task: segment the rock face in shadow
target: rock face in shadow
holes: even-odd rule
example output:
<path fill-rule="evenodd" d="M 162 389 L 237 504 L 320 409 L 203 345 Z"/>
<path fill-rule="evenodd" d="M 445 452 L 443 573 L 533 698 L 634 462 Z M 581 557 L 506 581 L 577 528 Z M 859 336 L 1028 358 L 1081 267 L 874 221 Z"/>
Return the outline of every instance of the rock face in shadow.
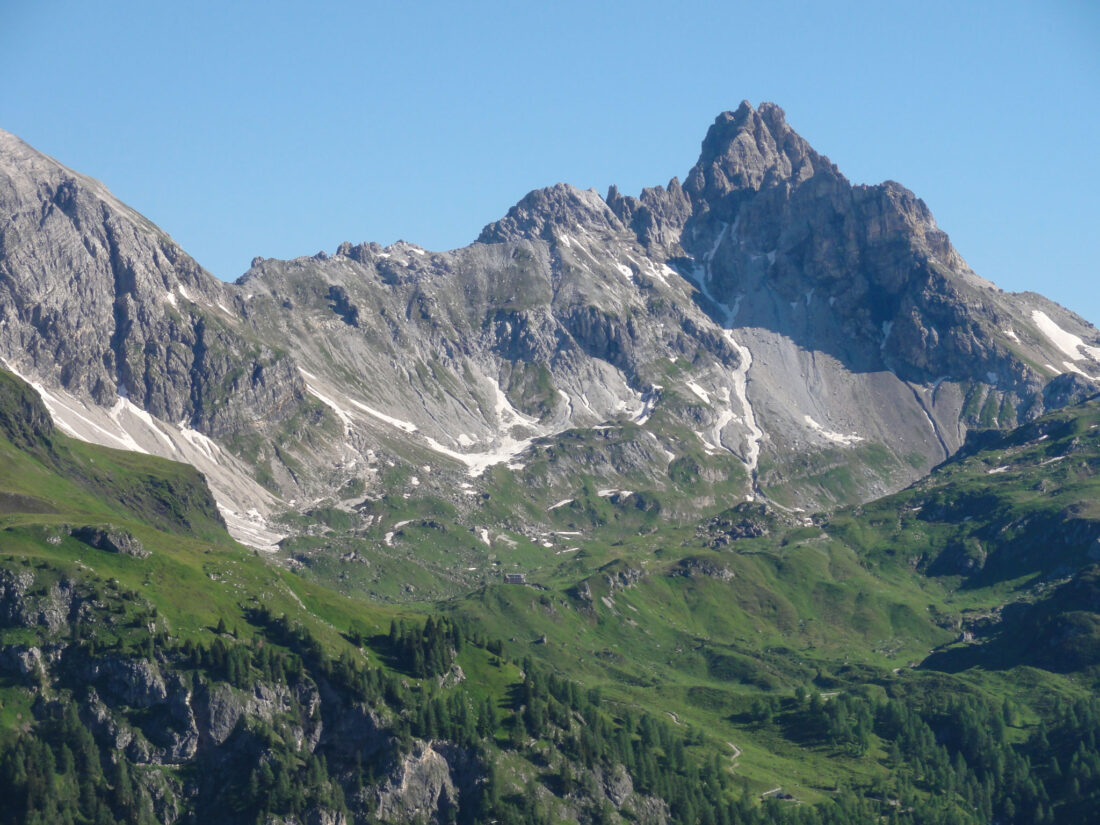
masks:
<path fill-rule="evenodd" d="M 613 187 L 605 196 L 561 184 L 529 193 L 466 248 L 434 253 L 409 243 L 341 245 L 335 252 L 285 261 L 259 258 L 235 285 L 214 280 L 159 229 L 114 199 L 103 186 L 68 170 L 5 133 L 0 141 L 0 204 L 8 217 L 0 230 L 0 355 L 24 372 L 109 411 L 124 401 L 164 421 L 203 432 L 225 449 L 228 480 L 215 489 L 237 511 L 275 506 L 254 490 L 256 478 L 284 500 L 331 496 L 352 478 L 381 494 L 386 461 L 434 469 L 424 484 L 447 496 L 459 479 L 507 462 L 526 489 L 551 497 L 582 471 L 611 486 L 642 477 L 653 490 L 674 489 L 682 458 L 702 477 L 727 477 L 737 489 L 726 502 L 699 496 L 699 506 L 730 505 L 750 495 L 808 509 L 866 499 L 904 486 L 959 449 L 971 429 L 1011 426 L 1089 391 L 1100 372 L 1100 336 L 1082 319 L 1035 294 L 1006 294 L 971 271 L 920 199 L 899 184 L 853 185 L 789 126 L 779 106 L 745 104 L 718 117 L 703 141 L 699 160 L 684 179 L 628 197 Z M 627 426 L 615 455 L 555 449 L 577 433 Z M 531 449 L 540 450 L 539 473 L 524 469 Z"/>
<path fill-rule="evenodd" d="M 855 371 L 886 368 L 911 383 L 929 384 L 941 379 L 982 382 L 1030 399 L 1050 376 L 1029 366 L 1020 349 L 1037 344 L 1065 372 L 1056 350 L 1034 327 L 1029 302 L 1007 295 L 973 273 L 934 221 L 925 203 L 892 180 L 876 186 L 854 186 L 788 126 L 781 108 L 764 103 L 757 112 L 745 102 L 736 112 L 721 115 L 704 139 L 702 155 L 684 185 L 695 209 L 686 229 L 687 250 L 703 261 L 709 292 L 729 306 L 738 303 L 737 326 L 760 325 L 791 337 L 803 348 L 829 352 Z"/>

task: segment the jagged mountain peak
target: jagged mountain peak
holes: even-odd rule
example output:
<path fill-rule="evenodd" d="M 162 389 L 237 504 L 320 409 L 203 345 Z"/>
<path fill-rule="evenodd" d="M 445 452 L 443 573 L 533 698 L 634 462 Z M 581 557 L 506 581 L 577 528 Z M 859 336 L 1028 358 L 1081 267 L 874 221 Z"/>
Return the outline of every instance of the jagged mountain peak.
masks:
<path fill-rule="evenodd" d="M 732 194 L 746 190 L 757 191 L 789 181 L 799 184 L 820 171 L 839 176 L 835 166 L 816 151 L 787 124 L 783 110 L 773 103 L 762 103 L 757 110 L 744 100 L 736 111 L 725 111 L 717 117 L 703 141 L 699 160 L 688 176 L 684 187 L 698 208 L 717 208 Z"/>

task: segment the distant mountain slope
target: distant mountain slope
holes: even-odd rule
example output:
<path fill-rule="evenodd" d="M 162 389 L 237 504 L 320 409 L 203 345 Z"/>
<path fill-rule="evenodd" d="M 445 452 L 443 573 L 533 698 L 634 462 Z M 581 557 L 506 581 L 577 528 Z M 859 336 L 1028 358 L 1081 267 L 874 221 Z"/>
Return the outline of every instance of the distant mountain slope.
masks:
<path fill-rule="evenodd" d="M 62 426 L 105 444 L 129 437 L 148 451 L 176 456 L 172 446 L 209 436 L 207 473 L 236 533 L 258 545 L 274 541 L 261 519 L 274 509 L 343 498 L 348 483 L 374 497 L 389 490 L 390 465 L 402 468 L 406 493 L 448 496 L 459 505 L 503 482 L 486 469 L 506 466 L 529 501 L 544 508 L 571 495 L 580 475 L 607 489 L 654 492 L 669 515 L 686 517 L 754 496 L 803 511 L 866 499 L 908 484 L 958 449 L 971 427 L 1012 426 L 1080 395 L 1063 374 L 1100 377 L 1100 336 L 1088 323 L 1035 294 L 1007 295 L 969 270 L 920 200 L 899 185 L 853 186 L 788 126 L 778 106 L 746 104 L 717 118 L 687 179 L 628 198 L 613 189 L 606 198 L 561 184 L 531 193 L 466 248 L 436 254 L 407 243 L 343 245 L 334 254 L 284 261 L 258 259 L 236 285 L 222 284 L 200 268 L 160 231 L 91 182 L 4 134 L 0 143 L 0 210 L 10 216 L 0 231 L 0 357 L 58 397 Z M 600 438 L 614 428 L 614 449 L 596 448 Z"/>

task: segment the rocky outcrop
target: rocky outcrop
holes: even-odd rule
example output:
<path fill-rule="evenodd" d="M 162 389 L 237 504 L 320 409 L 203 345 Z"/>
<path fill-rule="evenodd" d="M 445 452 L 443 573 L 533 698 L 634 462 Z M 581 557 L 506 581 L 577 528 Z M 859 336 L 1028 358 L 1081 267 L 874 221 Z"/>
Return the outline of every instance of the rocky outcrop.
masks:
<path fill-rule="evenodd" d="M 86 526 L 75 528 L 70 532 L 73 537 L 95 548 L 138 558 L 146 558 L 150 555 L 150 551 L 144 548 L 140 541 L 128 531 L 109 525 L 104 526 Z"/>
<path fill-rule="evenodd" d="M 424 821 L 437 825 L 447 822 L 448 811 L 457 811 L 459 793 L 452 775 L 451 765 L 443 754 L 434 749 L 432 743 L 417 742 L 411 752 L 401 759 L 386 783 L 377 789 L 377 816 L 384 821 L 398 823 Z"/>
<path fill-rule="evenodd" d="M 100 683 L 105 692 L 119 702 L 133 708 L 146 708 L 167 702 L 168 690 L 163 676 L 157 664 L 146 659 L 124 659 L 113 656 L 98 657 L 89 662 L 83 673 L 84 680 L 90 683 Z"/>
<path fill-rule="evenodd" d="M 691 578 L 711 578 L 723 581 L 732 580 L 735 576 L 734 572 L 727 566 L 704 558 L 688 557 L 681 560 L 672 568 L 670 575 Z"/>
<path fill-rule="evenodd" d="M 659 260 L 676 257 L 683 254 L 681 235 L 684 227 L 692 212 L 692 206 L 678 179 L 673 177 L 667 187 L 644 188 L 638 198 L 622 195 L 616 186 L 610 186 L 606 199 L 608 205 L 620 220 L 634 232 L 649 255 Z"/>
<path fill-rule="evenodd" d="M 91 608 L 89 597 L 65 578 L 44 583 L 37 581 L 34 574 L 28 570 L 14 571 L 0 568 L 0 626 L 32 628 L 43 627 L 52 632 L 58 632 L 71 621 L 80 620 Z"/>
<path fill-rule="evenodd" d="M 204 690 L 196 697 L 195 712 L 203 724 L 204 734 L 215 745 L 222 745 L 228 740 L 242 720 L 261 720 L 272 725 L 279 716 L 298 714 L 297 723 L 292 726 L 291 735 L 297 744 L 312 751 L 321 740 L 324 727 L 316 713 L 321 703 L 320 693 L 314 688 L 300 684 L 294 687 L 284 684 L 274 684 L 256 681 L 249 691 L 221 683 Z"/>
<path fill-rule="evenodd" d="M 597 767 L 595 772 L 597 782 L 601 789 L 608 799 L 616 808 L 620 808 L 634 793 L 634 784 L 630 775 L 622 764 L 617 764 L 610 768 Z"/>
<path fill-rule="evenodd" d="M 780 526 L 786 526 L 773 509 L 763 503 L 753 502 L 744 502 L 713 517 L 696 529 L 696 535 L 714 550 L 743 539 L 757 538 L 769 535 Z"/>
<path fill-rule="evenodd" d="M 631 588 L 646 575 L 645 571 L 622 563 L 612 563 L 614 564 L 603 569 L 603 577 L 609 591 Z"/>

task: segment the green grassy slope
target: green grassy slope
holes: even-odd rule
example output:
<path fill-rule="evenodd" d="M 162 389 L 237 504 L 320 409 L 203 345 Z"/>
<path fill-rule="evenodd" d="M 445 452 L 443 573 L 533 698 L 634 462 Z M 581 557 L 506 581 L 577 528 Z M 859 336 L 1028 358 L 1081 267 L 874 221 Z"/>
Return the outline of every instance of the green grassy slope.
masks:
<path fill-rule="evenodd" d="M 1100 506 L 1100 405 L 1093 403 L 1055 413 L 1009 434 L 984 436 L 920 484 L 878 502 L 798 523 L 755 505 L 742 505 L 698 526 L 673 525 L 631 499 L 602 495 L 580 481 L 573 503 L 542 514 L 543 535 L 507 525 L 507 490 L 477 506 L 498 511 L 488 546 L 446 502 L 401 497 L 373 503 L 378 520 L 355 540 L 358 579 L 332 558 L 335 538 L 319 533 L 292 549 L 302 575 L 272 564 L 228 538 L 202 477 L 183 464 L 81 444 L 55 432 L 30 388 L 0 373 L 0 575 L 33 579 L 31 594 L 45 604 L 60 589 L 76 587 L 94 604 L 97 618 L 70 625 L 70 639 L 85 655 L 146 656 L 212 692 L 218 684 L 244 684 L 270 669 L 262 647 L 300 658 L 307 683 L 405 685 L 363 697 L 394 732 L 398 755 L 411 737 L 457 737 L 505 787 L 503 800 L 464 807 L 473 822 L 507 810 L 565 821 L 628 821 L 641 815 L 627 803 L 604 806 L 600 793 L 570 790 L 586 770 L 624 764 L 641 796 L 671 800 L 670 821 L 694 822 L 701 806 L 730 821 L 875 821 L 885 813 L 910 822 L 980 822 L 1021 806 L 1031 821 L 1083 821 L 1098 796 L 1095 742 L 1079 754 L 1060 740 L 1074 731 L 1090 742 L 1100 670 Z M 424 676 L 387 634 L 394 620 L 418 626 L 427 614 L 451 616 L 468 642 L 452 654 L 464 677 L 455 683 Z M 0 677 L 0 736 L 10 743 L 49 729 L 32 708 L 45 690 L 60 703 L 81 701 L 79 686 L 10 675 Z M 15 651 L 58 643 L 42 627 L 0 619 L 2 648 Z M 433 718 L 433 701 L 453 720 L 461 708 L 495 707 L 476 736 Z M 219 644 L 247 652 L 230 674 L 187 651 Z M 342 751 L 329 750 L 332 766 L 318 787 L 362 787 Z M 406 581 L 417 589 L 404 605 L 380 603 L 370 578 Z M 138 553 L 92 546 L 85 527 L 134 539 Z M 309 759 L 290 749 L 294 721 L 269 751 L 306 769 Z M 950 733 L 992 727 L 997 731 L 979 747 Z M 810 807 L 759 801 L 777 786 Z M 527 572 L 528 585 L 504 585 L 500 572 Z M 647 738 L 656 737 L 658 762 L 646 764 Z M 343 510 L 315 514 L 340 528 Z M 370 769 L 382 776 L 395 763 L 382 761 Z M 988 766 L 978 752 L 1002 754 Z"/>

